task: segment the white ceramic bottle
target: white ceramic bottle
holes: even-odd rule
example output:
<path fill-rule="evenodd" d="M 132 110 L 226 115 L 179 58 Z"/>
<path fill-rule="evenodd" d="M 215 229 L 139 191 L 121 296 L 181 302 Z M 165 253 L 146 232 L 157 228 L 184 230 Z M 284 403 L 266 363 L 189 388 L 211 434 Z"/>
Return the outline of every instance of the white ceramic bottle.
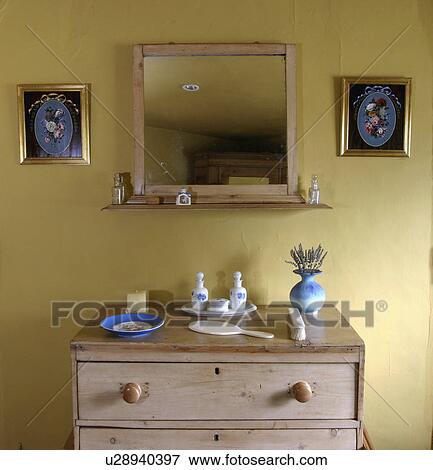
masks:
<path fill-rule="evenodd" d="M 208 299 L 208 289 L 204 285 L 204 272 L 196 272 L 196 283 L 195 287 L 192 291 L 192 305 L 194 309 L 200 311 L 205 310 Z"/>
<path fill-rule="evenodd" d="M 230 290 L 230 305 L 231 309 L 240 310 L 245 309 L 247 297 L 247 291 L 242 285 L 242 276 L 241 272 L 233 272 L 234 285 Z"/>

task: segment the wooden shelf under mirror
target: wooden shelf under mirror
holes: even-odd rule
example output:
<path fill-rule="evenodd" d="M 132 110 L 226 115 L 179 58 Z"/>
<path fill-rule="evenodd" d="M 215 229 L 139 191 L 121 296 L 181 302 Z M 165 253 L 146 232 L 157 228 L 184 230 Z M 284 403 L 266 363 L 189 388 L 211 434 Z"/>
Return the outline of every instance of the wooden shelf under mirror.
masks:
<path fill-rule="evenodd" d="M 196 204 L 192 204 L 189 206 L 180 206 L 173 204 L 132 204 L 110 205 L 106 206 L 101 210 L 118 211 L 135 211 L 158 210 L 176 210 L 180 211 L 203 210 L 230 210 L 251 209 L 268 210 L 272 209 L 287 210 L 304 210 L 327 209 L 332 209 L 332 207 L 326 204 L 289 203 L 215 203 L 211 204 L 201 203 Z"/>
<path fill-rule="evenodd" d="M 198 209 L 241 209 L 250 208 L 295 209 L 312 208 L 299 196 L 296 146 L 296 44 L 247 44 L 137 44 L 133 49 L 134 172 L 133 177 L 133 196 L 122 206 L 105 208 L 114 210 L 169 209 L 183 210 Z M 193 205 L 188 207 L 175 206 L 174 197 L 183 186 L 193 194 Z M 146 198 L 159 197 L 162 203 L 155 207 Z M 313 208 L 329 208 L 322 203 Z"/>
<path fill-rule="evenodd" d="M 272 193 L 261 192 L 262 185 L 257 189 L 258 193 L 254 194 L 251 192 L 252 186 L 248 185 L 196 185 L 186 186 L 192 195 L 192 205 L 178 206 L 174 203 L 180 187 L 174 185 L 166 187 L 153 186 L 148 195 L 135 195 L 130 198 L 127 203 L 119 205 L 107 205 L 103 210 L 125 211 L 156 210 L 199 210 L 240 209 L 332 209 L 328 204 L 308 204 L 302 196 L 298 195 L 292 196 L 285 194 L 286 185 L 275 184 L 266 186 Z M 201 192 L 196 190 L 200 188 Z"/>

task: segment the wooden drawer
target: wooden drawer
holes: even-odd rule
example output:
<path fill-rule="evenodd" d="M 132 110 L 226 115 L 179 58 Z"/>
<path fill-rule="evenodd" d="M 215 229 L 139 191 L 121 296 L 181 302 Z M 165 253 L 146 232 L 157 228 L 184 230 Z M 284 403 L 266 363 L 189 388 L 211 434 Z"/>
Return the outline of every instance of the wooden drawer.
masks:
<path fill-rule="evenodd" d="M 295 364 L 267 363 L 78 363 L 78 419 L 125 420 L 162 420 L 289 419 L 356 419 L 356 369 L 354 364 L 301 363 Z M 300 403 L 288 394 L 289 387 L 300 380 L 306 381 L 312 386 L 313 396 L 307 403 Z M 127 404 L 122 397 L 122 388 L 127 383 L 138 383 L 144 392 L 136 404 Z"/>
<path fill-rule="evenodd" d="M 80 431 L 80 449 L 97 450 L 124 449 L 122 450 L 187 449 L 282 449 L 313 449 L 317 450 L 326 449 L 356 449 L 356 429 L 301 429 L 279 430 L 195 430 L 125 429 L 103 428 L 90 428 L 82 427 Z"/>

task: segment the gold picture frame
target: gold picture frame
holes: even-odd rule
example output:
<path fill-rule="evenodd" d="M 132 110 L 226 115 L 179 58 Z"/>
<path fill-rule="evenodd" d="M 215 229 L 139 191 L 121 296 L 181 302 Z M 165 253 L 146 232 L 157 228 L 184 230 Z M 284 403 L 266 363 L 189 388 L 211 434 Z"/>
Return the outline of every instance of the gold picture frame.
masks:
<path fill-rule="evenodd" d="M 90 84 L 18 84 L 17 89 L 20 156 L 20 164 L 67 164 L 90 165 Z"/>
<path fill-rule="evenodd" d="M 381 157 L 410 157 L 411 122 L 411 78 L 365 77 L 361 78 L 351 77 L 342 78 L 340 156 Z"/>

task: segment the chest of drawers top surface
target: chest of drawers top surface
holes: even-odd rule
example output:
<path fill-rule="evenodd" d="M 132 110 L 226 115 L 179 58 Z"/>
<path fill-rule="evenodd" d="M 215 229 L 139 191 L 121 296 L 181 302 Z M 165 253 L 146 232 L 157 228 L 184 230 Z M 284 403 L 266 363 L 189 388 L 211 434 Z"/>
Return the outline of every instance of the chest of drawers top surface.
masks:
<path fill-rule="evenodd" d="M 241 321 L 240 326 L 247 329 L 254 329 L 272 332 L 276 336 L 272 339 L 264 339 L 241 335 L 233 336 L 219 336 L 199 334 L 188 330 L 188 324 L 192 318 L 185 316 L 172 316 L 166 319 L 165 325 L 159 330 L 147 336 L 133 339 L 117 337 L 98 327 L 84 327 L 71 342 L 71 347 L 76 350 L 78 360 L 98 360 L 98 354 L 104 354 L 104 360 L 115 360 L 112 355 L 132 353 L 130 359 L 125 356 L 124 360 L 133 360 L 133 352 L 142 353 L 199 353 L 264 353 L 285 354 L 293 352 L 339 352 L 359 350 L 363 350 L 364 345 L 362 340 L 337 309 L 330 307 L 321 310 L 317 319 L 312 320 L 306 326 L 307 339 L 303 341 L 295 341 L 290 339 L 290 329 L 287 312 L 287 307 L 259 306 L 258 310 L 253 317 Z"/>

